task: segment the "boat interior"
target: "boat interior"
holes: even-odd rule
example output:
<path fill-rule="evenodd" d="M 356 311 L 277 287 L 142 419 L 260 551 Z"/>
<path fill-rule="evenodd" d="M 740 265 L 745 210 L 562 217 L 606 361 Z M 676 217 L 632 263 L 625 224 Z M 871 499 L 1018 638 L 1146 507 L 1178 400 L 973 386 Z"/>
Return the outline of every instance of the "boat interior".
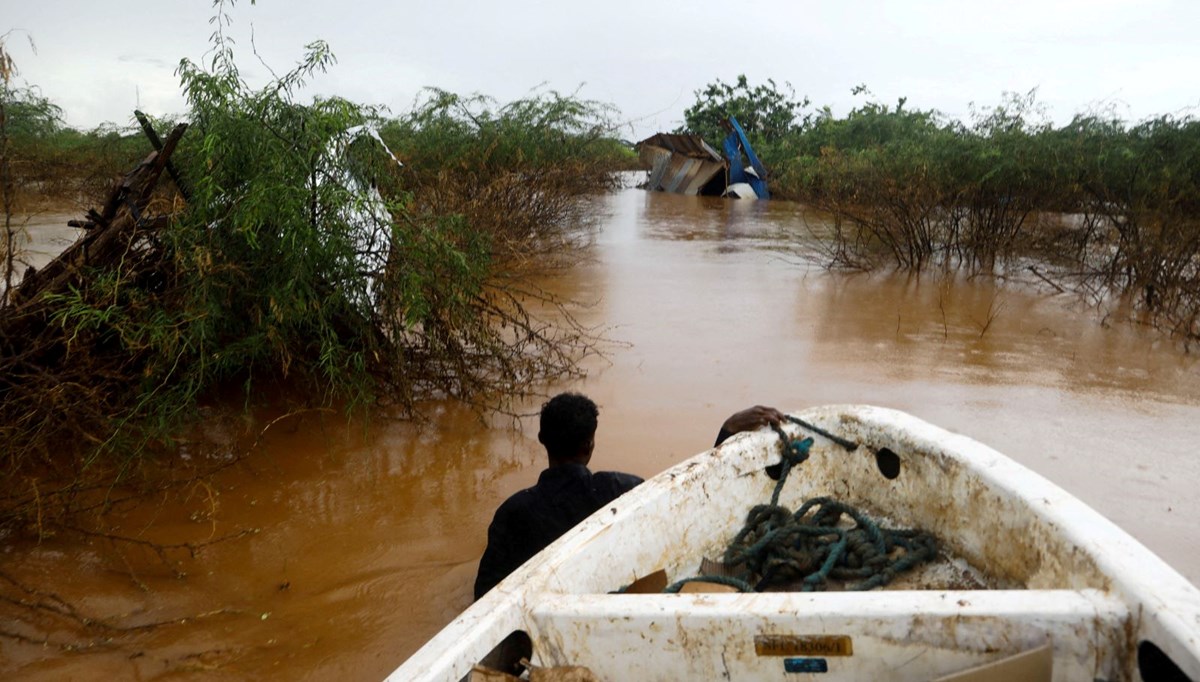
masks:
<path fill-rule="evenodd" d="M 1195 633 L 1200 631 L 1200 599 L 1195 588 L 1133 539 L 1074 497 L 993 450 L 900 413 L 876 408 L 820 408 L 797 414 L 780 436 L 767 431 L 741 435 L 646 482 L 566 535 L 478 602 L 475 624 L 489 633 L 467 659 L 516 674 L 523 658 L 535 665 L 584 666 L 602 680 L 789 680 L 798 674 L 821 673 L 820 680 L 1145 680 L 1200 680 Z M 936 557 L 915 569 L 894 575 L 885 589 L 847 590 L 847 581 L 826 580 L 815 586 L 746 593 L 700 577 L 722 558 L 755 505 L 769 502 L 778 485 L 778 505 L 794 511 L 813 498 L 829 498 L 855 507 L 885 529 L 921 529 L 936 538 Z M 804 460 L 785 465 L 786 443 L 809 440 Z M 629 589 L 659 572 L 671 591 Z M 860 523 L 843 515 L 837 523 L 848 529 Z"/>

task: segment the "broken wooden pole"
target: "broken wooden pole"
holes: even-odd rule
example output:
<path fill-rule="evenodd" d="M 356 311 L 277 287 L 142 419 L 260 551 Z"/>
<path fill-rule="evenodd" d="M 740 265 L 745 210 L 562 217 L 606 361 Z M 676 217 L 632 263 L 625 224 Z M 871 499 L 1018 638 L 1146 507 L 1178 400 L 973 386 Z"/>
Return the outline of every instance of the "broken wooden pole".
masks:
<path fill-rule="evenodd" d="M 147 116 L 139 110 L 135 110 L 134 114 L 141 126 L 145 134 L 156 151 L 162 151 L 163 147 L 163 143 Z M 173 180 L 184 199 L 190 201 L 190 189 L 172 161 L 168 160 L 166 163 L 166 169 Z"/>
<path fill-rule="evenodd" d="M 10 292 L 9 304 L 15 308 L 9 315 L 20 317 L 38 304 L 39 295 L 45 292 L 62 293 L 86 266 L 110 263 L 122 253 L 134 237 L 134 233 L 141 227 L 148 224 L 157 227 L 166 224 L 143 217 L 142 213 L 171 155 L 188 125 L 181 122 L 168 136 L 161 151 L 152 152 L 114 188 L 98 221 L 94 220 L 96 228 L 90 230 L 61 254 Z M 0 320 L 0 331 L 11 338 L 6 320 Z"/>

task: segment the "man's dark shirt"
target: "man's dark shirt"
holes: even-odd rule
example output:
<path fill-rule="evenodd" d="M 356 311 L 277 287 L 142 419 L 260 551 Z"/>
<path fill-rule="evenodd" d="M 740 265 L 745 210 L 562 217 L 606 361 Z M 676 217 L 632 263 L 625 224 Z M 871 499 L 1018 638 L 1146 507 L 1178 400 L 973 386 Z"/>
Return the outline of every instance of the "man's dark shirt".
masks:
<path fill-rule="evenodd" d="M 542 472 L 536 485 L 513 495 L 499 507 L 488 530 L 488 544 L 480 563 L 473 594 L 477 600 L 499 582 L 556 539 L 600 508 L 641 483 L 643 479 L 629 474 L 614 472 L 592 472 L 582 464 L 568 463 L 549 468 Z"/>
<path fill-rule="evenodd" d="M 518 492 L 503 503 L 497 511 L 488 531 L 488 545 L 480 562 L 473 595 L 478 599 L 499 582 L 548 545 L 601 507 L 644 481 L 638 476 L 617 472 L 591 472 L 582 464 L 566 464 L 543 470 L 536 486 Z M 734 434 L 721 428 L 714 446 L 720 445 Z"/>

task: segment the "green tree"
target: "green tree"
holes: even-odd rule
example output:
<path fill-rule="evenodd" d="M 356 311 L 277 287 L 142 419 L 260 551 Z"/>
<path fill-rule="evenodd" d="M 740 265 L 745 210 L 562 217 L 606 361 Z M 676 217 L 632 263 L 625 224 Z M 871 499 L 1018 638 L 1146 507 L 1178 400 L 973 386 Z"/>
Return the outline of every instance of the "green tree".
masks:
<path fill-rule="evenodd" d="M 697 101 L 685 111 L 685 125 L 676 132 L 698 134 L 711 144 L 717 145 L 726 135 L 723 126 L 724 121 L 731 116 L 737 119 L 754 143 L 772 144 L 780 141 L 796 130 L 798 114 L 810 103 L 808 99 L 796 100 L 792 86 L 786 81 L 781 88 L 773 79 L 767 79 L 766 83 L 752 86 L 745 75 L 739 75 L 733 84 L 718 79 L 694 93 Z"/>

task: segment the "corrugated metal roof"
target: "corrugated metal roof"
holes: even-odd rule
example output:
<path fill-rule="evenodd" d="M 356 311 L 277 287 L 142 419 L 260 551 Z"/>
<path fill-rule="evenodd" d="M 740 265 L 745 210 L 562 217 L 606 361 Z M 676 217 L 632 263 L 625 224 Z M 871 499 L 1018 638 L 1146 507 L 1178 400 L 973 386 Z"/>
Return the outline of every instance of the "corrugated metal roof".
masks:
<path fill-rule="evenodd" d="M 639 150 L 647 146 L 662 148 L 674 153 L 694 158 L 716 161 L 723 163 L 724 159 L 721 154 L 706 143 L 698 136 L 694 135 L 659 133 L 636 144 Z"/>

